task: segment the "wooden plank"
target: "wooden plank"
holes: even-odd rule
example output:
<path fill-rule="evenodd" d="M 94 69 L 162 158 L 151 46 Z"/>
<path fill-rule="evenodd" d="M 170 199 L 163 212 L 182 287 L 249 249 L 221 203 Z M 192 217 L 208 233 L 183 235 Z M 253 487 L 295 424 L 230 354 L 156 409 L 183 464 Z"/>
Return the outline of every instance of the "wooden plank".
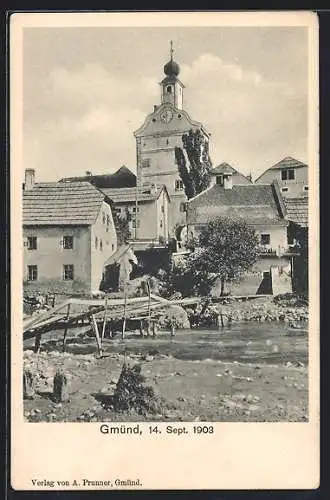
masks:
<path fill-rule="evenodd" d="M 70 300 L 71 304 L 91 306 L 104 306 L 105 304 L 105 299 L 89 299 L 71 298 Z M 130 298 L 127 298 L 127 304 L 137 304 L 143 302 L 147 302 L 148 298 L 149 297 L 134 297 Z M 124 305 L 125 301 L 125 298 L 121 299 L 122 298 L 114 299 L 108 298 L 108 305 L 113 306 L 117 306 Z"/>
<path fill-rule="evenodd" d="M 123 322 L 122 329 L 122 339 L 124 339 L 125 335 L 126 322 L 127 308 L 127 297 L 126 286 L 125 288 L 125 292 L 124 299 L 125 297 L 124 308 Z"/>
<path fill-rule="evenodd" d="M 104 314 L 103 323 L 101 337 L 101 341 L 103 341 L 105 332 L 106 323 L 108 308 L 107 297 L 106 295 L 105 302 Z"/>
<path fill-rule="evenodd" d="M 67 314 L 66 319 L 67 323 L 65 327 L 62 344 L 62 348 L 63 352 L 65 352 L 66 346 L 66 340 L 68 328 L 70 312 L 71 304 L 69 303 L 67 307 Z"/>
<path fill-rule="evenodd" d="M 151 319 L 151 296 L 150 283 L 148 279 L 147 281 L 148 301 L 148 314 L 147 331 L 147 335 L 150 335 Z"/>
<path fill-rule="evenodd" d="M 91 314 L 91 321 L 93 329 L 96 339 L 98 351 L 99 355 L 102 356 L 102 346 L 100 338 L 97 323 L 94 314 Z"/>
<path fill-rule="evenodd" d="M 55 308 L 50 311 L 48 311 L 43 314 L 42 313 L 37 315 L 38 316 L 27 318 L 27 319 L 23 321 L 23 331 L 26 331 L 27 329 L 32 327 L 32 325 L 35 326 L 39 323 L 40 323 L 51 317 L 66 306 L 67 306 L 70 301 L 66 301 L 61 304 Z"/>

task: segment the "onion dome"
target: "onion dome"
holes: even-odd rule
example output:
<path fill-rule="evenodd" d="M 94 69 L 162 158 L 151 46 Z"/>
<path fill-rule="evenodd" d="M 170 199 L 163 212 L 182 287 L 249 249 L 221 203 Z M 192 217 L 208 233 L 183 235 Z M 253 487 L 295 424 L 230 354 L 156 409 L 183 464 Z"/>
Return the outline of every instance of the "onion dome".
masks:
<path fill-rule="evenodd" d="M 180 69 L 179 65 L 172 59 L 164 66 L 164 74 L 170 77 L 176 77 L 179 75 Z"/>

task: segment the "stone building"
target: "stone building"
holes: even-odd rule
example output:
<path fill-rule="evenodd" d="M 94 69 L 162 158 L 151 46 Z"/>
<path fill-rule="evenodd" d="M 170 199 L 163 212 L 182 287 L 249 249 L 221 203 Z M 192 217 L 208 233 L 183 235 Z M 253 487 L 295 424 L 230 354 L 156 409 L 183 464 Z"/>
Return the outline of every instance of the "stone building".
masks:
<path fill-rule="evenodd" d="M 106 195 L 102 193 L 88 182 L 75 182 L 63 183 L 59 182 L 39 183 L 34 183 L 34 170 L 28 169 L 26 173 L 23 195 L 23 245 L 24 273 L 24 291 L 71 293 L 90 293 L 99 289 L 103 276 L 104 264 L 117 249 L 117 238 L 109 200 Z"/>

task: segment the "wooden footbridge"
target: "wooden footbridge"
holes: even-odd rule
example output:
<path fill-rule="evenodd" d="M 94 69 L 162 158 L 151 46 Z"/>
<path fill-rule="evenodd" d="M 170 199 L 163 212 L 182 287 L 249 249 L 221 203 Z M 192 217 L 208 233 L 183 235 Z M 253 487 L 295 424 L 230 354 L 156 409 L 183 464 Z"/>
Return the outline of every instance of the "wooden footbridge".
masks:
<path fill-rule="evenodd" d="M 102 345 L 107 327 L 112 337 L 113 330 L 120 328 L 122 339 L 124 339 L 127 328 L 141 331 L 139 335 L 143 336 L 145 330 L 147 335 L 156 334 L 156 327 L 160 314 L 170 306 L 195 304 L 199 302 L 200 298 L 168 300 L 148 292 L 147 296 L 130 298 L 112 298 L 106 295 L 102 298 L 89 299 L 77 298 L 70 298 L 48 311 L 41 313 L 36 313 L 23 319 L 23 341 L 35 338 L 35 351 L 39 352 L 42 335 L 53 330 L 63 330 L 63 351 L 65 351 L 67 334 L 70 328 L 86 325 L 87 330 L 92 329 L 95 336 L 99 354 L 102 355 Z M 171 325 L 171 334 L 174 335 L 175 326 Z"/>

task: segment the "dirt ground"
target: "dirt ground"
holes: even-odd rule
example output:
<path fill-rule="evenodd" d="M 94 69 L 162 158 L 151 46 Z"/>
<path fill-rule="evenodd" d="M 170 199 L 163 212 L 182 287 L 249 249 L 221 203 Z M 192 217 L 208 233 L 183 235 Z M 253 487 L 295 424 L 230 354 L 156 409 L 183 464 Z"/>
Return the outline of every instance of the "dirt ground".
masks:
<path fill-rule="evenodd" d="M 95 341 L 91 337 L 83 338 L 73 335 L 68 342 L 68 353 L 60 352 L 60 337 L 45 339 L 42 351 L 38 354 L 33 353 L 30 346 L 25 347 L 24 364 L 35 376 L 36 394 L 34 400 L 24 400 L 24 417 L 29 422 L 48 421 L 60 422 L 113 421 L 245 421 L 263 422 L 286 421 L 308 421 L 308 385 L 307 330 L 296 331 L 274 325 L 263 326 L 251 323 L 223 333 L 211 331 L 196 332 L 192 331 L 179 333 L 174 340 L 165 335 L 152 339 L 140 339 L 133 335 L 124 340 L 107 340 L 103 358 L 98 358 L 95 352 Z M 117 413 L 102 406 L 104 399 L 113 393 L 124 362 L 132 364 L 140 363 L 147 383 L 153 386 L 163 402 L 159 414 L 142 415 Z M 69 381 L 70 402 L 56 403 L 52 400 L 53 376 L 58 368 L 64 369 Z"/>

